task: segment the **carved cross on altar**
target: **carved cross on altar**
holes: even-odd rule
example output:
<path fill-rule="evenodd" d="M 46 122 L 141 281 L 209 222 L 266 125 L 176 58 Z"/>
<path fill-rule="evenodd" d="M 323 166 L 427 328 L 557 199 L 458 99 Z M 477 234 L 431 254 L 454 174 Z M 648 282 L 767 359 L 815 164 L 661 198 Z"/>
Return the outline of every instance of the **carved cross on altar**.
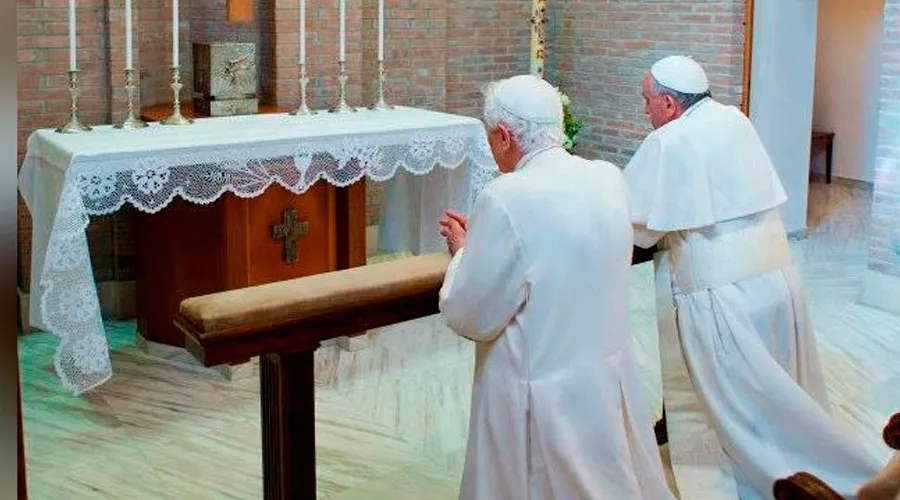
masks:
<path fill-rule="evenodd" d="M 285 209 L 283 216 L 283 223 L 272 226 L 273 239 L 284 239 L 285 253 L 284 259 L 289 264 L 293 264 L 298 260 L 297 253 L 297 240 L 299 236 L 308 234 L 309 222 L 299 220 L 296 210 L 292 209 Z"/>

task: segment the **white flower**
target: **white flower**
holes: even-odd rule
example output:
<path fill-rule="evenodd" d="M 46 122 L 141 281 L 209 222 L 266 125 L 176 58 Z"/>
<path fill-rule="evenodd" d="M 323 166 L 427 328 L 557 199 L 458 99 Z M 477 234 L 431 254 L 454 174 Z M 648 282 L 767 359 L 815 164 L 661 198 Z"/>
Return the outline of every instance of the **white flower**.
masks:
<path fill-rule="evenodd" d="M 115 192 L 116 188 L 117 176 L 113 173 L 95 173 L 83 174 L 79 176 L 78 181 L 80 192 L 90 200 L 98 200 L 109 196 Z"/>
<path fill-rule="evenodd" d="M 570 104 L 570 99 L 566 94 L 562 93 L 561 92 L 560 97 L 563 106 L 569 106 Z"/>
<path fill-rule="evenodd" d="M 137 190 L 146 195 L 155 195 L 161 191 L 169 181 L 170 177 L 170 170 L 166 167 L 154 166 L 156 167 L 147 168 L 143 170 L 136 170 L 132 172 L 132 180 Z"/>
<path fill-rule="evenodd" d="M 422 134 L 420 133 L 415 135 L 410 141 L 408 150 L 413 158 L 420 161 L 427 161 L 431 159 L 435 150 L 437 140 L 434 136 Z"/>

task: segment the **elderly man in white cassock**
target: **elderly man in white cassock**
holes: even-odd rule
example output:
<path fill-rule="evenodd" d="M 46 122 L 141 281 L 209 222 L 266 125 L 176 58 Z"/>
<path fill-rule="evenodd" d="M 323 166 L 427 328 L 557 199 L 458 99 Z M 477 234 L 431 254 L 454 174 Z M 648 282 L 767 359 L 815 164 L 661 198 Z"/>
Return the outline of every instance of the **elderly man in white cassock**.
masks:
<path fill-rule="evenodd" d="M 440 293 L 440 310 L 452 331 L 476 342 L 476 361 L 468 444 L 460 496 L 461 500 L 671 499 L 659 454 L 652 437 L 649 409 L 643 396 L 629 329 L 628 294 L 632 239 L 626 183 L 619 169 L 609 163 L 587 161 L 564 151 L 563 114 L 558 90 L 536 76 L 522 75 L 496 83 L 486 93 L 484 116 L 491 150 L 503 175 L 493 180 L 478 196 L 469 221 L 454 212 L 441 222 L 441 231 L 453 256 Z"/>
<path fill-rule="evenodd" d="M 787 238 L 777 208 L 787 200 L 782 184 L 751 122 L 738 109 L 712 100 L 705 71 L 689 57 L 671 56 L 655 63 L 643 83 L 643 97 L 654 131 L 649 134 L 624 171 L 630 188 L 635 244 L 643 248 L 659 247 L 655 259 L 657 308 L 663 378 L 664 405 L 673 470 L 681 498 L 686 500 L 771 499 L 773 482 L 800 470 L 814 473 L 848 498 L 879 469 L 879 463 L 839 431 L 830 419 L 824 383 L 801 277 L 792 265 Z"/>

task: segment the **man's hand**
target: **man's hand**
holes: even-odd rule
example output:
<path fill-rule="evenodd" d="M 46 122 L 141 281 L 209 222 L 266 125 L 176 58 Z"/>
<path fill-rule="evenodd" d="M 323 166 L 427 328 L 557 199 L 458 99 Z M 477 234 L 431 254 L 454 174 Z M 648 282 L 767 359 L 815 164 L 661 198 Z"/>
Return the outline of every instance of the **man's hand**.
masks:
<path fill-rule="evenodd" d="M 455 253 L 465 246 L 466 234 L 468 226 L 468 221 L 466 217 L 453 211 L 445 211 L 446 218 L 441 220 L 439 230 L 440 234 L 446 239 L 448 250 L 451 255 L 455 255 Z"/>
<path fill-rule="evenodd" d="M 463 215 L 451 210 L 444 211 L 448 219 L 452 219 L 457 221 L 460 225 L 464 231 L 468 231 L 468 219 Z"/>

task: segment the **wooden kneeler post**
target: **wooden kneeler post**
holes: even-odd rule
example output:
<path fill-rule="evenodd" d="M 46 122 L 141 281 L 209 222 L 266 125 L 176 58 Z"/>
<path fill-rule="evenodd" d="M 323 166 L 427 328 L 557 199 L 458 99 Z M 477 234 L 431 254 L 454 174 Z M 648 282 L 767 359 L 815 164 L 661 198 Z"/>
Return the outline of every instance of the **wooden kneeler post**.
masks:
<path fill-rule="evenodd" d="M 433 254 L 321 274 L 303 278 L 187 299 L 182 302 L 174 324 L 185 333 L 187 349 L 206 366 L 225 364 L 260 356 L 260 367 L 264 498 L 268 500 L 306 500 L 316 498 L 314 353 L 322 341 L 439 313 L 438 295 L 449 260 L 447 254 Z"/>
<path fill-rule="evenodd" d="M 262 420 L 264 499 L 283 499 L 316 498 L 316 483 L 315 404 L 313 363 L 314 351 L 309 350 L 291 354 L 267 354 L 260 357 L 260 372 Z"/>

